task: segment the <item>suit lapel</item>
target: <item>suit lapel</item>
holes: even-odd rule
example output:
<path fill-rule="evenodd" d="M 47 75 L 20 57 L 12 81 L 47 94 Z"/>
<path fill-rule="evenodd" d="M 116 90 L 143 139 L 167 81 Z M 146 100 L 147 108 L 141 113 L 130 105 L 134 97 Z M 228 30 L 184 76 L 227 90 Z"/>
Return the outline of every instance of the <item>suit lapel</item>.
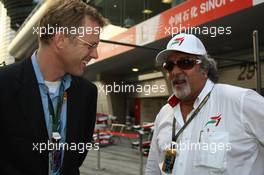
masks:
<path fill-rule="evenodd" d="M 19 76 L 18 81 L 20 81 L 21 85 L 21 87 L 18 93 L 18 105 L 21 109 L 23 112 L 26 122 L 28 125 L 27 126 L 32 135 L 36 138 L 43 140 L 47 140 L 48 138 L 48 134 L 45 121 L 43 108 L 40 93 L 39 87 L 37 81 L 31 60 L 32 59 L 26 59 L 21 62 L 22 70 Z"/>
<path fill-rule="evenodd" d="M 78 105 L 78 101 L 82 100 L 80 99 L 81 95 L 78 93 L 80 93 L 77 89 L 76 81 L 77 80 L 72 77 L 72 80 L 71 85 L 67 91 L 68 95 L 67 102 L 67 115 L 66 134 L 66 142 L 68 142 L 68 143 L 76 141 L 79 137 L 78 130 L 78 125 L 79 121 L 80 113 Z"/>

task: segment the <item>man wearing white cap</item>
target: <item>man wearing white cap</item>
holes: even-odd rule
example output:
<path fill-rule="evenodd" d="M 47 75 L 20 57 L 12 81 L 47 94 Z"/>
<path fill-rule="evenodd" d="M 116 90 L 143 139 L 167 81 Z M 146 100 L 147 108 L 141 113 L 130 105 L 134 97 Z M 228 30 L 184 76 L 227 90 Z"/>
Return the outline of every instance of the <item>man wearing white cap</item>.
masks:
<path fill-rule="evenodd" d="M 181 33 L 172 38 L 169 42 L 166 49 L 160 52 L 156 58 L 168 72 L 169 78 L 171 82 L 173 93 L 168 102 L 160 111 L 156 118 L 154 132 L 149 155 L 146 167 L 146 175 L 159 175 L 163 174 L 186 175 L 228 175 L 232 174 L 237 175 L 264 175 L 264 113 L 262 108 L 264 107 L 264 98 L 253 90 L 222 84 L 216 84 L 217 80 L 217 72 L 215 60 L 209 58 L 202 42 L 194 35 Z"/>

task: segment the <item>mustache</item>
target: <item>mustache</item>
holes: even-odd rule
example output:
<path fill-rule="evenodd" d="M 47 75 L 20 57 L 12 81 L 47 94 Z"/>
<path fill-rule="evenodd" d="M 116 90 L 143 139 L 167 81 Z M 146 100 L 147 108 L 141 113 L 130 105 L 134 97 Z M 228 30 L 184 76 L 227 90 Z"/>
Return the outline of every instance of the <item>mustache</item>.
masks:
<path fill-rule="evenodd" d="M 187 81 L 187 77 L 184 75 L 180 75 L 178 76 L 174 76 L 171 81 L 171 82 L 182 81 Z"/>

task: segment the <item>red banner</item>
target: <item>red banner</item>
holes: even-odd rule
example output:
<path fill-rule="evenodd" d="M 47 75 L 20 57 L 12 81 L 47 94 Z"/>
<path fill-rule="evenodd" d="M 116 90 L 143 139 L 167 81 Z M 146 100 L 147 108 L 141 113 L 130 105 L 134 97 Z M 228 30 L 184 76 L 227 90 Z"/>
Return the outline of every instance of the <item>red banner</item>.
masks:
<path fill-rule="evenodd" d="M 140 45 L 144 45 L 161 39 L 180 32 L 182 28 L 198 26 L 223 17 L 253 6 L 252 0 L 189 0 L 154 17 L 145 21 L 114 37 L 109 40 L 114 41 L 125 43 Z M 101 43 L 98 48 L 99 56 L 99 61 L 125 52 L 135 48 L 119 45 L 113 44 Z"/>

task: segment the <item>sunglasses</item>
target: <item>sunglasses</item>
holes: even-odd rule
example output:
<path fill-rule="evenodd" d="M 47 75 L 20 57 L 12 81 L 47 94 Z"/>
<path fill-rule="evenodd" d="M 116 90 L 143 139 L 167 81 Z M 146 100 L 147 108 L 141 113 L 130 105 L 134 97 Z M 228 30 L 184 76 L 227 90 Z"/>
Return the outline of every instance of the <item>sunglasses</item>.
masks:
<path fill-rule="evenodd" d="M 163 64 L 163 68 L 170 72 L 170 70 L 171 72 L 176 64 L 177 66 L 177 67 L 183 70 L 187 70 L 193 68 L 196 64 L 200 64 L 201 62 L 201 60 L 188 58 L 183 58 L 181 59 L 180 59 L 176 61 L 167 61 L 164 63 Z"/>

